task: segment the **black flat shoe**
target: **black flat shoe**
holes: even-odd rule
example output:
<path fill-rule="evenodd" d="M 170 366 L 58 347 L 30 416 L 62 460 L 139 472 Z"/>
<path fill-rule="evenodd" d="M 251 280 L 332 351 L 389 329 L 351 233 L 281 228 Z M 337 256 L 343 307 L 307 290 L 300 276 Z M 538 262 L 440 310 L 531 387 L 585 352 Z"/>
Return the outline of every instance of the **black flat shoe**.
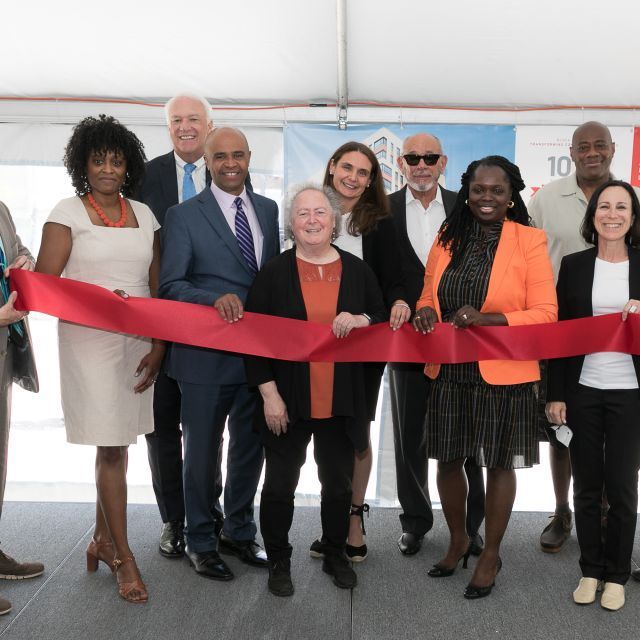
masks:
<path fill-rule="evenodd" d="M 489 596 L 495 584 L 495 579 L 489 586 L 477 586 L 470 583 L 467 586 L 463 594 L 464 598 L 469 599 L 477 599 Z M 502 562 L 500 557 L 498 557 L 496 568 L 496 577 L 502 567 Z"/>
<path fill-rule="evenodd" d="M 434 564 L 432 568 L 428 572 L 428 576 L 435 578 L 449 577 L 453 575 L 462 559 L 463 562 L 462 567 L 466 570 L 468 563 L 468 559 L 471 552 L 471 544 L 466 552 L 459 558 L 453 567 L 446 567 L 438 563 Z"/>

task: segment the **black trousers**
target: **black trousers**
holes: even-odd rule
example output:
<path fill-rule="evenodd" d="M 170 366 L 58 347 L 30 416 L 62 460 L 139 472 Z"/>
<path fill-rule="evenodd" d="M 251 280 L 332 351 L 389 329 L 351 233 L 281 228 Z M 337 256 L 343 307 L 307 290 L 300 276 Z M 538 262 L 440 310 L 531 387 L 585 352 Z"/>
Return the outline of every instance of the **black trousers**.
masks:
<path fill-rule="evenodd" d="M 265 476 L 260 505 L 260 527 L 268 557 L 271 561 L 291 557 L 292 549 L 288 537 L 293 518 L 295 490 L 299 480 L 300 470 L 306 459 L 306 449 L 313 435 L 314 456 L 318 469 L 318 475 L 321 485 L 321 521 L 325 539 L 329 548 L 338 554 L 344 547 L 348 532 L 349 516 L 351 501 L 351 482 L 354 460 L 354 446 L 347 436 L 343 419 L 331 418 L 324 420 L 303 420 L 289 426 L 286 434 L 278 436 L 266 430 L 263 437 L 266 465 Z"/>
<path fill-rule="evenodd" d="M 183 486 L 183 457 L 182 432 L 180 424 L 181 404 L 181 394 L 178 383 L 162 370 L 155 381 L 153 405 L 154 417 L 154 431 L 146 436 L 149 462 L 152 478 L 152 483 L 162 522 L 185 521 L 185 512 Z M 222 493 L 222 478 L 221 469 L 222 447 L 220 447 L 216 481 L 216 496 Z M 213 507 L 221 526 L 224 517 L 218 500 Z"/>
<path fill-rule="evenodd" d="M 428 460 L 426 454 L 426 442 L 425 419 L 430 382 L 424 374 L 422 365 L 391 365 L 389 369 L 389 377 L 393 427 L 397 489 L 398 498 L 403 511 L 399 516 L 403 532 L 411 533 L 421 536 L 427 533 L 433 526 L 433 515 L 428 486 Z M 465 463 L 465 471 L 467 475 L 469 488 L 467 500 L 467 530 L 470 535 L 476 535 L 484 518 L 485 508 L 484 476 L 481 468 L 470 458 Z"/>
<path fill-rule="evenodd" d="M 572 466 L 576 530 L 581 553 L 580 562 L 583 576 L 623 584 L 628 580 L 637 518 L 638 492 L 638 472 L 640 465 L 640 394 L 639 390 L 604 390 L 578 385 L 578 391 L 567 398 L 567 424 L 575 431 L 570 446 Z M 609 504 L 605 542 L 602 541 L 601 510 L 603 489 L 606 493 Z"/>

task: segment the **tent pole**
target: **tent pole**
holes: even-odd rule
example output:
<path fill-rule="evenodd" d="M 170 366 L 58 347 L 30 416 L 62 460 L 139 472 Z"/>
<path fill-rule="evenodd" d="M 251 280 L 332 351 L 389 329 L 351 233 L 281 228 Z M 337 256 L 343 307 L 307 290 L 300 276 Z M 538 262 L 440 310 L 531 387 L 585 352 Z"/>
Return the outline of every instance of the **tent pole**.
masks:
<path fill-rule="evenodd" d="M 348 88 L 347 61 L 347 0 L 336 0 L 337 18 L 337 78 L 338 82 L 337 91 L 337 111 L 338 125 L 339 129 L 344 130 L 347 128 Z"/>

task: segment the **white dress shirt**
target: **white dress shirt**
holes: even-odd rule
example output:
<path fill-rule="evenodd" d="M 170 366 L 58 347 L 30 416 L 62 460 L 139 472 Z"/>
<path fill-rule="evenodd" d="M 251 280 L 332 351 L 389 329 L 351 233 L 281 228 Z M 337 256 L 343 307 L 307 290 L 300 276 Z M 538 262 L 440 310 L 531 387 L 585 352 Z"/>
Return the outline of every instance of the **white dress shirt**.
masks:
<path fill-rule="evenodd" d="M 422 263 L 426 265 L 428 254 L 437 236 L 439 230 L 446 217 L 440 185 L 438 186 L 435 198 L 431 202 L 426 209 L 419 200 L 414 197 L 408 186 L 406 190 L 406 215 L 407 233 L 412 246 Z"/>
<path fill-rule="evenodd" d="M 195 162 L 196 168 L 192 174 L 193 181 L 195 186 L 196 194 L 200 193 L 206 187 L 206 165 L 203 157 Z M 176 171 L 179 203 L 183 203 L 183 197 L 182 193 L 183 187 L 183 183 L 185 172 L 184 167 L 186 163 L 178 154 L 174 152 L 174 155 L 176 163 Z"/>
<path fill-rule="evenodd" d="M 260 268 L 261 262 L 264 237 L 256 214 L 253 206 L 248 196 L 245 187 L 239 196 L 242 200 L 243 209 L 247 217 L 252 234 L 257 264 Z M 238 196 L 226 192 L 221 189 L 212 181 L 210 188 L 234 236 L 236 236 L 235 222 L 236 212 L 235 200 Z"/>

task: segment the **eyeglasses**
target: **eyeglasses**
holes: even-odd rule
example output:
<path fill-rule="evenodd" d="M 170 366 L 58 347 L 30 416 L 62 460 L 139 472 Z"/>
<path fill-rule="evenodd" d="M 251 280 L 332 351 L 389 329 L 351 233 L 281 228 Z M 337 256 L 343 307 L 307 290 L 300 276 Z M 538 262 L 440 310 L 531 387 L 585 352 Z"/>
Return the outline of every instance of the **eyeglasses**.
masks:
<path fill-rule="evenodd" d="M 407 154 L 402 156 L 409 166 L 414 166 L 418 165 L 421 159 L 422 159 L 427 166 L 431 166 L 435 165 L 442 156 L 442 154 L 430 153 L 424 155 L 412 154 Z"/>

